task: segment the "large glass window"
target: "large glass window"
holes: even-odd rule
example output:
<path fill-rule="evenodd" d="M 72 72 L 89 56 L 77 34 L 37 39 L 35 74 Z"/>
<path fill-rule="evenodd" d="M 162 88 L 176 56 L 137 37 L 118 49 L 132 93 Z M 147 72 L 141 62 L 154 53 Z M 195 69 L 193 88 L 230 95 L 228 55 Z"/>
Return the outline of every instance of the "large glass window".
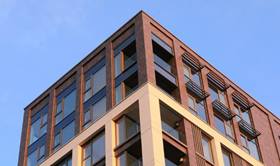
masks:
<path fill-rule="evenodd" d="M 209 88 L 210 94 L 212 101 L 218 100 L 219 101 L 225 105 L 227 106 L 227 102 L 225 92 L 222 91 L 215 87 L 214 85 L 210 84 L 209 83 Z"/>
<path fill-rule="evenodd" d="M 71 91 L 68 95 L 64 96 L 61 100 L 57 102 L 55 118 L 55 124 L 57 124 L 63 120 L 66 117 L 70 114 L 75 111 L 76 107 L 76 90 Z"/>
<path fill-rule="evenodd" d="M 214 115 L 214 118 L 215 126 L 218 130 L 219 131 L 232 141 L 234 140 L 233 130 L 231 121 L 224 121 L 223 119 L 216 115 Z"/>
<path fill-rule="evenodd" d="M 84 83 L 84 102 L 86 101 L 102 89 L 106 86 L 106 66 L 103 66 L 103 67 L 93 74 L 89 76 L 90 77 L 86 79 Z"/>
<path fill-rule="evenodd" d="M 183 118 L 181 117 L 166 106 L 162 104 L 160 106 L 161 119 L 162 129 L 165 133 L 167 133 L 171 136 L 184 143 L 186 142 L 185 138 L 185 134 L 182 125 L 183 127 Z"/>
<path fill-rule="evenodd" d="M 205 159 L 211 162 L 213 161 L 211 147 L 210 139 L 204 135 L 202 135 L 202 142 L 203 154 Z"/>
<path fill-rule="evenodd" d="M 137 59 L 136 52 L 136 42 L 134 41 L 127 46 L 115 55 L 114 61 L 115 67 L 115 77 L 119 76 L 122 72 L 131 66 L 135 63 L 136 63 Z"/>
<path fill-rule="evenodd" d="M 194 114 L 199 116 L 203 121 L 207 122 L 206 110 L 205 109 L 205 104 L 203 100 L 200 101 L 191 96 L 189 96 L 188 99 L 188 106 L 192 113 L 194 113 Z"/>
<path fill-rule="evenodd" d="M 251 125 L 251 120 L 249 112 L 249 110 L 246 110 L 244 109 L 240 106 L 236 104 L 234 104 L 234 111 L 238 116 L 244 120 L 249 124 Z"/>
<path fill-rule="evenodd" d="M 41 145 L 43 146 L 40 146 L 34 151 L 28 155 L 27 162 L 27 166 L 36 166 L 40 164 L 45 158 L 45 145 Z"/>
<path fill-rule="evenodd" d="M 244 135 L 241 135 L 241 142 L 243 149 L 244 150 L 258 160 L 260 160 L 259 152 L 258 147 L 258 143 L 257 145 L 256 139 L 250 139 Z"/>
<path fill-rule="evenodd" d="M 75 121 L 73 121 L 70 123 L 58 132 L 55 134 L 54 141 L 54 149 L 56 150 L 62 146 L 63 145 L 67 143 L 74 137 L 75 133 Z"/>
<path fill-rule="evenodd" d="M 48 109 L 47 107 L 49 106 L 45 106 L 44 108 L 34 115 L 31 119 L 31 120 L 36 119 L 38 119 L 33 121 L 30 128 L 30 136 L 29 145 L 35 142 L 36 141 L 47 132 L 47 121 L 48 115 L 47 111 Z"/>
<path fill-rule="evenodd" d="M 117 122 L 117 136 L 118 134 L 117 144 L 119 145 L 123 143 L 138 133 L 139 133 L 140 129 L 139 124 L 137 121 L 130 117 L 126 115 L 122 116 Z"/>
<path fill-rule="evenodd" d="M 224 166 L 232 166 L 232 163 L 231 156 L 230 152 L 227 151 L 223 149 L 222 151 L 223 155 Z"/>
<path fill-rule="evenodd" d="M 99 166 L 103 165 L 105 166 L 105 136 L 103 131 L 96 136 L 89 142 L 84 146 L 83 151 L 83 166 Z"/>
<path fill-rule="evenodd" d="M 93 123 L 106 114 L 107 110 L 106 112 L 106 96 L 104 97 L 100 100 L 88 108 L 84 113 L 84 126 L 85 128 L 89 126 L 92 121 Z"/>
<path fill-rule="evenodd" d="M 115 103 L 118 104 L 123 99 L 129 95 L 138 88 L 138 75 L 136 71 L 134 74 L 133 74 L 125 80 L 119 84 L 119 85 L 115 87 Z"/>
<path fill-rule="evenodd" d="M 201 86 L 201 82 L 200 73 L 201 72 L 195 71 L 188 66 L 186 65 L 184 65 L 184 74 L 185 82 L 189 82 L 187 81 L 191 80 L 196 83 L 199 87 Z"/>

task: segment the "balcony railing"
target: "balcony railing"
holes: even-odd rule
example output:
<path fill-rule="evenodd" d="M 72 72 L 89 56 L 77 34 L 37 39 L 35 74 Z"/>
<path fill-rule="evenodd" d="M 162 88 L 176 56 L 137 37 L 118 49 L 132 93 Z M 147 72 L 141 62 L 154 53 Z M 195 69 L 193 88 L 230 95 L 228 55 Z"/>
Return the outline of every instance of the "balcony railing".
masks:
<path fill-rule="evenodd" d="M 155 66 L 155 70 L 164 77 L 168 80 L 175 85 L 177 85 L 176 81 L 176 77 L 175 76 L 160 65 L 155 62 L 154 61 Z"/>
<path fill-rule="evenodd" d="M 254 128 L 248 123 L 244 120 L 240 118 L 239 123 L 238 121 L 239 127 L 242 131 L 247 133 L 248 136 L 250 136 L 250 139 L 253 139 L 259 136 L 260 134 L 261 133 Z"/>
<path fill-rule="evenodd" d="M 230 110 L 222 103 L 218 100 L 216 100 L 212 102 L 213 109 L 219 114 L 225 118 L 225 120 L 230 120 L 232 119 L 234 115 L 232 114 L 231 110 Z"/>
<path fill-rule="evenodd" d="M 192 92 L 195 96 L 201 100 L 203 100 L 209 96 L 209 94 L 201 88 L 193 81 L 190 79 L 186 82 L 186 86 L 188 90 Z"/>

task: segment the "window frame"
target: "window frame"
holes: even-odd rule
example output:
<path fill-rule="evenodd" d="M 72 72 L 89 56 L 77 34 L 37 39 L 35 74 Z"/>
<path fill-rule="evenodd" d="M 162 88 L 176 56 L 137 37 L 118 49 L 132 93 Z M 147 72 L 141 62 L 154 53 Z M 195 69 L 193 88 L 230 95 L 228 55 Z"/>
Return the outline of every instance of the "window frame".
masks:
<path fill-rule="evenodd" d="M 92 104 L 84 111 L 83 112 L 83 116 L 82 127 L 85 129 L 89 127 L 90 125 L 94 123 L 105 115 L 106 115 L 107 111 L 108 113 L 107 106 L 107 100 L 106 95 L 104 96 L 102 96 L 99 100 Z M 102 101 L 103 100 L 105 100 L 105 113 L 101 115 L 101 116 L 94 120 L 93 118 L 95 110 L 94 107 L 95 105 Z M 87 119 L 85 117 L 86 113 L 89 113 L 89 120 L 85 121 L 83 120 Z"/>
<path fill-rule="evenodd" d="M 212 147 L 212 139 L 204 133 L 201 133 L 201 138 L 202 150 L 202 154 L 201 154 L 206 161 L 212 163 L 212 164 L 214 163 L 214 159 Z M 204 140 L 207 144 L 209 154 L 208 154 L 210 158 L 210 159 L 209 161 L 208 157 L 205 156 L 205 152 L 203 144 L 203 142 Z"/>
<path fill-rule="evenodd" d="M 76 125 L 75 123 L 75 119 L 73 120 L 63 127 L 59 129 L 59 130 L 54 133 L 53 141 L 53 145 L 52 149 L 55 151 L 56 151 L 61 148 L 61 147 L 65 145 L 72 140 L 75 136 L 76 135 L 75 130 Z M 69 127 L 70 124 L 71 126 L 71 124 L 75 125 L 73 127 L 73 131 L 74 135 L 69 139 L 65 142 L 63 144 L 63 140 L 64 132 L 65 128 Z M 55 145 L 55 141 L 57 136 L 59 137 L 58 140 L 59 141 L 57 145 Z"/>
<path fill-rule="evenodd" d="M 251 140 L 244 134 L 242 133 L 240 133 L 240 136 L 242 149 L 255 158 L 255 156 L 253 156 L 251 151 L 253 150 L 250 149 L 249 142 L 252 142 L 250 141 L 254 140 L 254 143 L 252 144 L 255 144 L 257 152 L 256 152 L 258 155 L 258 159 L 256 158 L 257 160 L 261 161 L 262 159 L 259 146 L 257 138 Z M 245 140 L 245 144 L 247 145 L 243 145 L 242 138 Z"/>
<path fill-rule="evenodd" d="M 82 146 L 82 153 L 81 164 L 82 166 L 86 166 L 84 162 L 90 158 L 90 166 L 94 166 L 97 165 L 106 160 L 106 139 L 105 130 L 103 130 L 101 131 L 96 134 L 88 141 Z M 93 158 L 93 145 L 94 141 L 99 140 L 97 139 L 102 137 L 104 137 L 104 156 L 102 157 L 94 163 Z M 89 156 L 85 156 L 85 152 L 86 148 L 90 147 L 88 148 L 90 148 L 90 152 Z"/>
<path fill-rule="evenodd" d="M 234 166 L 234 160 L 233 159 L 232 152 L 231 152 L 227 150 L 223 147 L 222 148 L 222 152 L 224 164 L 225 164 L 224 155 L 225 155 L 229 158 L 230 164 L 230 166 Z"/>
<path fill-rule="evenodd" d="M 235 140 L 235 134 L 233 126 L 233 124 L 232 120 L 227 121 L 220 117 L 219 115 L 215 114 L 214 115 L 214 124 L 216 129 L 230 140 L 234 142 L 235 142 L 236 138 Z M 216 124 L 216 120 L 215 120 L 216 118 L 223 122 L 223 126 L 225 133 L 224 133 L 217 128 Z M 227 126 L 230 127 L 231 132 L 232 136 L 229 134 L 228 133 Z"/>
<path fill-rule="evenodd" d="M 107 73 L 106 68 L 106 64 L 103 65 L 97 70 L 93 73 L 90 73 L 89 76 L 85 77 L 85 72 L 84 75 L 85 79 L 83 83 L 83 103 L 87 102 L 87 101 L 99 92 L 105 87 L 106 87 Z M 94 88 L 95 84 L 94 85 L 94 80 L 96 76 L 96 73 L 101 72 L 99 71 L 104 70 L 105 74 L 105 83 L 103 87 L 98 90 L 99 91 L 94 92 Z M 87 88 L 86 84 L 87 86 L 87 81 L 90 81 L 89 86 L 89 87 L 90 88 L 86 89 Z M 89 91 L 89 97 L 87 98 L 86 99 L 86 95 Z M 98 63 L 103 63 L 101 62 L 100 62 Z M 98 65 L 97 63 L 96 65 Z M 93 67 L 94 69 L 94 66 Z"/>
<path fill-rule="evenodd" d="M 250 109 L 246 110 L 239 105 L 240 104 L 234 103 L 233 104 L 234 110 L 233 110 L 236 114 L 237 112 L 235 111 L 238 111 L 238 117 L 242 119 L 250 125 L 252 126 L 253 123 L 252 122 L 251 110 Z M 243 116 L 244 116 L 243 113 L 246 112 L 248 113 L 249 121 L 249 122 L 246 120 L 245 119 Z"/>
<path fill-rule="evenodd" d="M 137 63 L 137 55 L 136 40 L 134 36 L 132 36 L 130 37 L 124 41 L 123 42 L 122 44 L 126 44 L 119 50 L 120 49 L 115 49 L 118 50 L 114 52 L 114 68 L 113 66 L 114 72 L 114 78 L 116 78 L 121 75 L 124 71 L 130 68 L 133 64 Z M 127 59 L 125 57 L 126 54 L 125 53 L 126 49 L 130 47 L 131 45 L 135 45 L 135 52 L 132 54 L 131 54 L 130 58 L 134 56 L 136 56 L 136 61 L 133 63 L 127 66 L 125 66 L 125 62 Z M 119 65 L 120 69 L 117 70 L 116 65 L 118 61 L 116 61 L 116 57 L 118 57 L 119 55 Z M 130 43 L 125 43 L 128 41 Z M 117 74 L 116 71 L 119 71 Z"/>
<path fill-rule="evenodd" d="M 230 105 L 229 104 L 228 97 L 227 99 L 227 94 L 225 90 L 221 90 L 216 86 L 212 83 L 210 82 L 208 82 L 208 85 L 210 97 L 212 102 L 215 101 L 212 97 L 211 92 L 212 91 L 216 93 L 218 97 L 219 98 L 215 99 L 222 103 L 226 106 Z M 222 96 L 223 94 L 224 102 L 222 102 L 221 98 L 221 94 Z"/>
<path fill-rule="evenodd" d="M 199 86 L 201 88 L 203 84 L 202 79 L 201 73 L 200 71 L 196 71 L 192 68 L 186 64 L 184 63 L 183 62 L 184 73 L 183 71 L 184 75 L 185 83 L 186 81 L 187 83 L 186 78 L 189 79 Z M 196 75 L 197 73 L 199 80 L 199 84 L 198 84 L 196 83 L 198 82 L 194 81 L 193 76 L 194 74 L 193 73 L 194 71 Z M 185 68 L 188 72 L 189 76 L 186 76 L 185 73 Z"/>
<path fill-rule="evenodd" d="M 204 104 L 199 103 L 201 102 L 198 103 L 196 98 L 190 95 L 188 95 L 188 101 L 187 105 L 188 107 L 191 111 L 192 112 L 197 116 L 204 121 L 208 123 L 209 119 L 208 121 L 209 117 L 208 119 L 208 114 L 205 101 L 203 100 L 202 100 Z M 204 110 L 205 118 L 206 118 L 205 120 L 199 115 L 198 106 L 199 104 L 203 106 Z M 194 108 L 191 108 L 189 104 L 189 100 L 193 100 L 192 101 L 194 104 Z"/>
<path fill-rule="evenodd" d="M 77 93 L 77 89 L 75 84 L 75 88 L 71 89 L 72 88 L 73 85 L 71 85 L 65 89 L 66 91 L 69 87 L 71 90 L 66 94 L 62 94 L 64 93 L 62 92 L 56 97 L 56 103 L 54 118 L 54 124 L 55 126 L 62 122 L 63 120 L 74 112 L 76 111 L 77 107 L 77 98 L 78 100 Z M 75 103 L 74 101 L 75 107 L 73 111 L 72 109 L 72 112 L 67 115 L 65 115 L 65 98 L 72 94 L 74 91 L 75 93 L 74 92 L 75 96 Z M 57 112 L 58 110 L 58 105 L 61 104 L 61 111 Z M 61 115 L 62 117 L 60 118 L 62 119 L 57 122 L 57 117 Z M 58 96 L 59 96 L 62 95 L 61 99 L 59 100 L 58 99 Z M 58 101 L 59 101 L 58 103 L 57 101 Z"/>
<path fill-rule="evenodd" d="M 127 115 L 125 114 L 123 115 L 116 120 L 115 121 L 116 140 L 116 146 L 119 147 L 124 144 L 129 140 L 134 137 L 140 133 L 140 123 L 135 120 Z M 136 124 L 137 130 L 135 133 L 127 137 L 127 134 L 126 137 L 124 141 L 123 139 L 120 143 L 120 139 L 119 137 L 120 135 L 119 122 L 123 120 L 127 120 L 124 118 L 126 118 L 135 124 Z M 126 135 L 127 133 L 126 129 L 125 132 Z M 127 127 L 126 125 L 125 127 Z"/>
<path fill-rule="evenodd" d="M 47 104 L 41 108 L 40 111 L 39 111 L 32 117 L 31 118 L 30 128 L 28 146 L 32 145 L 34 143 L 44 136 L 47 132 L 48 126 L 48 104 Z M 35 141 L 31 142 L 31 136 L 32 132 L 31 131 L 32 125 L 36 123 L 39 120 L 38 134 L 39 136 Z M 39 114 L 39 117 L 35 118 L 36 114 Z M 44 127 L 46 127 L 45 133 L 44 131 Z M 46 111 L 43 109 L 47 109 L 47 111 Z M 37 120 L 32 120 L 34 118 Z M 45 115 L 46 117 L 46 122 L 45 119 Z"/>

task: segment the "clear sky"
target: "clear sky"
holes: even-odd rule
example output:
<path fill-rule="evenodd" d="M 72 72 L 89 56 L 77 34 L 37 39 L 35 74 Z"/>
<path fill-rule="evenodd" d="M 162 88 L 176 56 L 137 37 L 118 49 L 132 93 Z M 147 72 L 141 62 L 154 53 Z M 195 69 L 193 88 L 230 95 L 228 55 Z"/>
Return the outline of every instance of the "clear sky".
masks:
<path fill-rule="evenodd" d="M 7 166 L 15 166 L 17 162 L 23 112 L 23 108 L 39 95 L 77 63 L 141 9 L 145 11 L 153 17 L 199 54 L 274 113 L 280 117 L 280 111 L 278 106 L 280 97 L 280 91 L 278 87 L 280 83 L 280 0 L 186 0 L 182 1 L 158 0 L 149 1 L 145 0 L 120 0 L 116 1 L 102 0 L 45 0 L 41 1 L 35 0 L 0 0 L 0 109 L 1 113 L 0 120 L 0 164 Z"/>

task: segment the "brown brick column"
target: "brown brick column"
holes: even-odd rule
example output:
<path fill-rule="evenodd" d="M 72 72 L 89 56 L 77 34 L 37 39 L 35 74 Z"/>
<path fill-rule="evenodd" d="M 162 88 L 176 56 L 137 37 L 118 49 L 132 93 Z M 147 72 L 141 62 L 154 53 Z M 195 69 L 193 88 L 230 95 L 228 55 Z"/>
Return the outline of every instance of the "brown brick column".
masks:
<path fill-rule="evenodd" d="M 196 158 L 196 153 L 193 136 L 192 130 L 192 126 L 191 124 L 188 120 L 184 119 L 185 132 L 187 145 L 188 147 L 188 155 L 189 165 L 191 166 L 195 166 L 197 165 Z"/>
<path fill-rule="evenodd" d="M 234 133 L 236 142 L 241 149 L 242 147 L 242 146 L 240 138 L 240 132 L 238 123 L 235 117 L 234 119 L 233 117 L 232 121 Z M 235 90 L 231 87 L 229 87 L 226 91 L 226 92 L 228 103 L 229 108 L 232 112 L 234 108 L 234 103 L 232 99 L 231 95 L 234 91 Z"/>
<path fill-rule="evenodd" d="M 107 110 L 109 110 L 113 107 L 114 101 L 114 82 L 113 84 L 114 76 L 114 66 L 113 59 L 114 61 L 113 54 L 112 45 L 111 41 L 108 41 L 106 44 L 106 56 L 105 54 L 106 60 L 106 100 Z"/>
<path fill-rule="evenodd" d="M 151 34 L 150 23 L 149 19 L 145 14 L 141 13 L 136 18 L 135 25 L 136 45 L 137 56 L 138 70 L 138 75 L 139 85 L 140 85 L 148 81 L 149 82 L 155 85 L 156 83 L 155 78 L 153 54 L 152 45 Z"/>
<path fill-rule="evenodd" d="M 52 150 L 52 142 L 53 136 L 52 138 L 53 132 L 52 134 L 53 128 L 53 120 L 52 116 L 53 118 L 53 113 L 55 113 L 54 108 L 55 108 L 54 103 L 55 94 L 52 90 L 49 96 L 48 114 L 48 125 L 47 130 L 46 147 L 46 156 L 49 156 L 51 154 Z"/>
<path fill-rule="evenodd" d="M 75 133 L 76 135 L 81 132 L 82 127 L 81 116 L 83 116 L 83 72 L 82 67 L 77 71 L 76 84 L 76 90 L 77 96 L 76 103 L 75 120 Z"/>
<path fill-rule="evenodd" d="M 207 97 L 205 101 L 206 105 L 206 109 L 208 113 L 208 119 L 210 126 L 214 128 L 215 127 L 214 122 L 214 114 L 212 106 L 211 97 L 210 95 L 209 97 Z M 208 83 L 207 75 L 209 72 L 209 71 L 205 66 L 201 71 L 201 76 L 203 85 L 203 89 L 207 92 L 209 92 L 209 88 Z"/>
<path fill-rule="evenodd" d="M 20 149 L 19 151 L 18 166 L 23 166 L 27 164 L 25 164 L 26 162 L 25 157 L 27 153 L 27 145 L 28 135 L 27 137 L 28 129 L 28 122 L 29 118 L 28 117 L 28 112 L 30 111 L 26 110 L 24 111 L 23 122 L 21 136 Z"/>
<path fill-rule="evenodd" d="M 174 40 L 173 45 L 174 43 L 174 48 L 175 64 L 177 76 L 178 84 L 179 97 L 182 105 L 186 108 L 188 108 L 187 101 L 187 93 L 185 84 L 183 68 L 183 64 L 181 55 L 183 54 L 183 50 L 180 47 L 180 42 L 179 44 L 177 40 Z"/>

